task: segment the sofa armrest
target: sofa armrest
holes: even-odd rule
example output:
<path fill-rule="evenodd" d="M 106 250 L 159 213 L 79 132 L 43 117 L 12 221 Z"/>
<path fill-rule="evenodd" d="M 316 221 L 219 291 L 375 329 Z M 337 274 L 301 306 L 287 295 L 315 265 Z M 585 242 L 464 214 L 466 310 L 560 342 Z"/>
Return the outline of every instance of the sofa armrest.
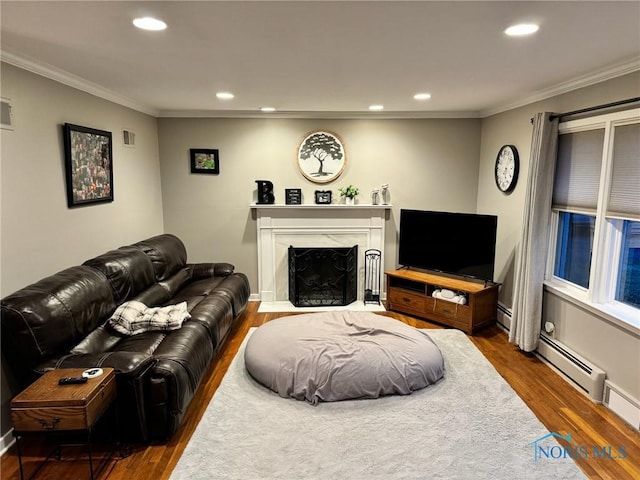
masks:
<path fill-rule="evenodd" d="M 81 354 L 69 354 L 58 358 L 54 358 L 36 367 L 36 371 L 41 375 L 48 370 L 59 368 L 77 368 L 108 367 L 114 368 L 118 387 L 118 409 L 123 428 L 121 433 L 129 440 L 147 442 L 149 427 L 147 422 L 145 404 L 145 384 L 148 377 L 148 372 L 155 363 L 155 359 L 148 354 L 123 351 Z"/>
<path fill-rule="evenodd" d="M 228 276 L 234 273 L 235 266 L 229 263 L 220 262 L 218 263 L 202 263 L 190 264 L 187 266 L 191 269 L 192 275 L 192 280 L 196 280 L 216 276 Z"/>
<path fill-rule="evenodd" d="M 145 353 L 130 352 L 124 351 L 116 351 L 114 352 L 109 352 L 86 354 L 69 354 L 57 358 L 53 358 L 37 366 L 35 370 L 41 373 L 51 369 L 70 368 L 110 367 L 115 369 L 116 373 L 134 377 L 138 377 L 155 362 L 153 357 Z"/>

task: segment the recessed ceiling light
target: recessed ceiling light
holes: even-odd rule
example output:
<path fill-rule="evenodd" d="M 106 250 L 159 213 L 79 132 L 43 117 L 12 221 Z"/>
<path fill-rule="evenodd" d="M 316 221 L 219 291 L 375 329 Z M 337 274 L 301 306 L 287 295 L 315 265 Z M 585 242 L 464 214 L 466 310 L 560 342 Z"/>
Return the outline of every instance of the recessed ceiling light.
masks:
<path fill-rule="evenodd" d="M 263 112 L 267 113 L 271 112 L 275 112 L 277 110 L 273 107 L 262 107 L 259 109 Z"/>
<path fill-rule="evenodd" d="M 215 94 L 218 99 L 226 100 L 229 100 L 234 98 L 234 94 L 233 94 L 229 92 L 219 92 Z"/>
<path fill-rule="evenodd" d="M 374 111 L 379 111 L 384 110 L 384 106 L 382 105 L 371 105 L 370 107 L 369 105 L 369 110 Z"/>
<path fill-rule="evenodd" d="M 159 31 L 163 30 L 167 28 L 167 24 L 160 20 L 150 17 L 140 17 L 142 18 L 137 18 L 133 20 L 133 24 L 138 28 L 145 30 L 155 31 Z"/>
<path fill-rule="evenodd" d="M 535 24 L 518 24 L 509 27 L 505 30 L 505 34 L 511 36 L 523 36 L 533 34 L 539 30 L 539 25 Z"/>
<path fill-rule="evenodd" d="M 431 94 L 427 93 L 416 93 L 413 98 L 416 100 L 427 100 L 431 98 Z"/>

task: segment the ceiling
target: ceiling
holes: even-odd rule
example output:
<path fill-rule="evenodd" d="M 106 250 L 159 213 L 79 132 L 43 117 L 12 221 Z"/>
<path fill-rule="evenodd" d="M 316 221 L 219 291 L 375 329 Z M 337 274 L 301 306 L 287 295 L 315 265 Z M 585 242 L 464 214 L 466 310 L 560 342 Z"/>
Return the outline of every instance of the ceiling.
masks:
<path fill-rule="evenodd" d="M 41 1 L 0 1 L 2 60 L 157 116 L 187 115 L 202 116 L 266 115 L 259 112 L 261 106 L 275 106 L 278 115 L 375 115 L 419 117 L 440 116 L 484 116 L 612 77 L 640 69 L 640 1 L 549 1 L 537 2 L 515 1 L 251 1 Z M 161 32 L 140 31 L 131 24 L 134 18 L 148 15 L 163 19 L 169 27 Z M 512 38 L 502 33 L 509 25 L 524 22 L 538 22 L 540 30 L 530 37 Z M 220 91 L 234 92 L 234 100 L 219 100 L 214 94 Z M 425 101 L 414 101 L 413 94 L 427 91 L 433 98 Z M 367 108 L 373 104 L 384 104 L 384 112 L 371 113 Z"/>

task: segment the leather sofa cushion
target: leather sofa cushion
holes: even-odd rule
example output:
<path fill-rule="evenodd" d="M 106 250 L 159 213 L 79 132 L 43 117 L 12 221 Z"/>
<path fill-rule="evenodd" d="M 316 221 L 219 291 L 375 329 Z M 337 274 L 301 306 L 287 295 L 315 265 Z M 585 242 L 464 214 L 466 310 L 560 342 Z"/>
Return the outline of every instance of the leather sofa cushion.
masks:
<path fill-rule="evenodd" d="M 94 354 L 107 352 L 112 350 L 121 341 L 123 336 L 119 334 L 105 324 L 103 324 L 90 333 L 69 352 L 74 355 L 85 354 Z"/>
<path fill-rule="evenodd" d="M 184 395 L 193 396 L 202 376 L 208 367 L 213 354 L 213 350 L 208 333 L 203 326 L 195 322 L 188 321 L 178 330 L 166 336 L 155 351 L 153 356 L 156 360 L 153 370 L 157 372 L 161 368 L 158 364 L 168 361 L 176 363 L 188 373 L 189 385 L 184 385 Z M 179 404 L 180 411 L 189 402 Z"/>
<path fill-rule="evenodd" d="M 177 303 L 173 298 L 177 292 L 186 284 L 190 282 L 190 274 L 188 269 L 185 268 L 180 270 L 175 274 L 169 278 L 159 283 L 153 285 L 149 288 L 139 293 L 135 296 L 129 299 L 141 302 L 150 307 L 165 305 L 169 303 Z"/>
<path fill-rule="evenodd" d="M 192 279 L 194 280 L 216 276 L 227 276 L 233 274 L 235 269 L 235 265 L 224 262 L 219 262 L 217 263 L 204 263 L 188 264 L 188 266 L 192 272 Z"/>
<path fill-rule="evenodd" d="M 155 306 L 161 305 L 165 304 L 171 300 L 171 296 L 167 288 L 160 284 L 154 284 L 154 285 L 130 299 L 130 300 L 134 300 L 139 301 L 150 307 Z"/>
<path fill-rule="evenodd" d="M 156 331 L 130 336 L 126 336 L 117 332 L 107 323 L 93 331 L 75 347 L 70 352 L 75 355 L 86 354 L 103 354 L 109 352 L 121 352 L 142 353 L 146 355 L 152 355 L 163 340 L 167 336 L 167 332 Z"/>
<path fill-rule="evenodd" d="M 205 297 L 201 297 L 201 301 L 192 307 L 191 312 L 191 318 L 188 322 L 197 322 L 204 326 L 208 331 L 214 350 L 217 350 L 227 335 L 232 325 L 234 317 L 232 304 L 227 296 L 217 292 Z"/>
<path fill-rule="evenodd" d="M 87 266 L 74 266 L 24 288 L 4 298 L 2 302 L 2 349 L 9 364 L 16 372 L 16 378 L 29 377 L 28 373 L 33 367 L 49 357 L 59 355 L 66 352 L 102 323 L 116 308 L 110 284 L 101 273 Z"/>
<path fill-rule="evenodd" d="M 247 277 L 241 273 L 235 273 L 224 278 L 217 287 L 216 291 L 228 295 L 233 307 L 233 312 L 235 317 L 239 316 L 245 309 L 250 295 L 250 289 Z"/>
<path fill-rule="evenodd" d="M 166 289 L 170 297 L 170 298 L 174 298 L 177 292 L 184 286 L 191 281 L 190 269 L 184 268 L 175 273 L 174 275 L 159 283 L 162 287 Z"/>
<path fill-rule="evenodd" d="M 234 273 L 228 276 L 206 278 L 193 281 L 187 285 L 172 298 L 172 302 L 178 303 L 184 301 L 188 302 L 189 311 L 204 297 L 213 293 L 227 295 L 233 308 L 233 314 L 235 318 L 243 312 L 247 304 L 250 294 L 250 290 L 249 283 L 246 276 L 241 273 Z"/>
<path fill-rule="evenodd" d="M 186 248 L 180 239 L 174 235 L 170 234 L 162 234 L 136 243 L 132 245 L 145 253 L 151 261 L 154 269 L 156 280 L 159 282 L 167 279 L 173 275 L 179 270 L 185 267 L 187 258 Z"/>
<path fill-rule="evenodd" d="M 116 303 L 118 304 L 122 303 L 131 297 L 151 286 L 155 281 L 153 266 L 150 259 L 143 252 L 136 248 L 128 246 L 113 250 L 91 259 L 84 262 L 84 264 L 100 271 L 107 277 L 111 285 Z"/>

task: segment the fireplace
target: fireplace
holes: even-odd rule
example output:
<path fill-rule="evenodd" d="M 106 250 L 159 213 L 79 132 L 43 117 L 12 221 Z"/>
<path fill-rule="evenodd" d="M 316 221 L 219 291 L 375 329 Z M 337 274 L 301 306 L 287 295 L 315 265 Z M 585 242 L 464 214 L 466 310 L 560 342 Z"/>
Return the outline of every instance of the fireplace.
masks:
<path fill-rule="evenodd" d="M 346 248 L 321 247 L 313 248 L 298 248 L 290 246 L 288 250 L 289 284 L 289 300 L 295 307 L 345 306 L 355 301 L 357 297 L 357 274 L 358 245 Z"/>
<path fill-rule="evenodd" d="M 289 299 L 289 281 L 288 250 L 289 246 L 313 248 L 317 247 L 338 248 L 358 245 L 358 289 L 356 303 L 364 301 L 365 269 L 365 252 L 369 249 L 377 249 L 381 251 L 381 265 L 384 265 L 385 225 L 391 209 L 391 205 L 378 205 L 304 204 L 298 205 L 289 205 L 277 204 L 269 205 L 251 204 L 252 216 L 256 221 L 258 272 L 257 292 L 252 293 L 255 300 L 260 300 L 259 312 L 276 312 L 295 311 L 303 308 L 308 311 L 325 307 L 295 307 Z M 383 268 L 379 268 L 379 284 L 384 287 Z M 334 308 L 354 308 L 358 305 L 351 304 L 347 306 Z M 380 292 L 380 299 L 384 301 L 384 292 Z"/>

